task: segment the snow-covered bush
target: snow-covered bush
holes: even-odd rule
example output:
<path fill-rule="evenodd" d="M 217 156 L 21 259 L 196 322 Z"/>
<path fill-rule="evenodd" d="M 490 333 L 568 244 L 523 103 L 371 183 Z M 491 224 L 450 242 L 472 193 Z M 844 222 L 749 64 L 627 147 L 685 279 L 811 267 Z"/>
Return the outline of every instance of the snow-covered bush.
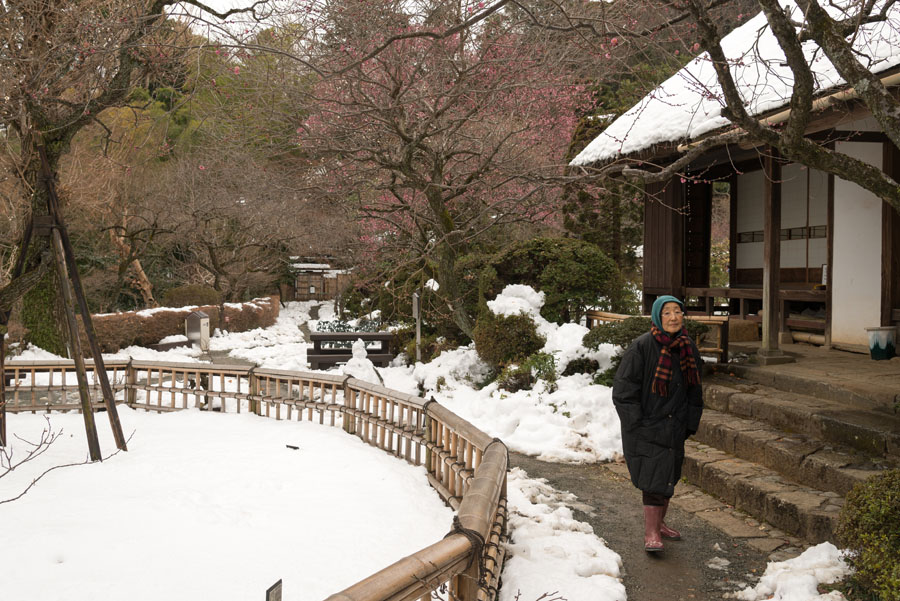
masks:
<path fill-rule="evenodd" d="M 478 319 L 473 334 L 476 350 L 480 358 L 497 371 L 512 363 L 520 362 L 544 346 L 546 339 L 538 334 L 536 325 L 529 315 L 522 313 L 507 316 L 495 314 L 491 311 L 485 311 Z"/>

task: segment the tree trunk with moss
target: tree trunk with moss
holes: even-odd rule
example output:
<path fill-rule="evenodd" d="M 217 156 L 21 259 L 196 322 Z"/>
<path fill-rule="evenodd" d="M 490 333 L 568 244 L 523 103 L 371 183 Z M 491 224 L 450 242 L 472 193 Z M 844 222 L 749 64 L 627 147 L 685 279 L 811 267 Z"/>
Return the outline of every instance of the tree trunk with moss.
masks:
<path fill-rule="evenodd" d="M 67 356 L 67 350 L 66 339 L 60 326 L 66 322 L 60 311 L 60 302 L 57 280 L 57 275 L 52 269 L 41 281 L 24 296 L 24 304 L 22 314 L 23 325 L 28 331 L 27 340 L 33 344 L 49 352 L 62 356 Z"/>

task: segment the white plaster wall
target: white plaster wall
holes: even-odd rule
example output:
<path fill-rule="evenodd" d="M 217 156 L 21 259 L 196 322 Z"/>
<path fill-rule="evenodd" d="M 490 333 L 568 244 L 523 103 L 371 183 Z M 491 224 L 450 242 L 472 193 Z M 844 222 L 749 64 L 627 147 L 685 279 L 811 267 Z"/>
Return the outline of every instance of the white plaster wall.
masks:
<path fill-rule="evenodd" d="M 809 239 L 809 268 L 816 268 L 824 266 L 828 261 L 828 238 Z"/>
<path fill-rule="evenodd" d="M 762 242 L 754 242 L 752 243 L 741 243 L 736 245 L 736 250 L 737 254 L 736 261 L 736 269 L 763 268 L 764 252 L 764 246 Z"/>
<path fill-rule="evenodd" d="M 781 242 L 780 257 L 780 264 L 782 268 L 804 268 L 807 266 L 806 261 L 806 240 L 785 240 Z"/>
<path fill-rule="evenodd" d="M 880 325 L 882 225 L 882 201 L 867 191 L 854 184 L 835 177 L 834 188 L 834 246 L 833 263 L 828 285 L 832 286 L 832 342 L 868 346 L 868 336 L 863 328 Z M 846 142 L 836 142 L 836 149 L 881 168 L 883 162 L 882 143 Z"/>
<path fill-rule="evenodd" d="M 801 165 L 789 164 L 782 167 L 782 190 L 781 201 L 782 205 L 781 224 L 782 229 L 807 226 L 807 169 Z M 782 256 L 786 251 L 784 243 L 782 249 Z"/>
<path fill-rule="evenodd" d="M 738 196 L 736 221 L 737 232 L 758 231 L 764 228 L 764 187 L 765 179 L 762 169 L 739 175 L 737 179 L 737 190 Z M 763 267 L 763 242 L 758 242 L 736 244 L 735 268 L 739 269 L 758 268 Z"/>
<path fill-rule="evenodd" d="M 827 225 L 828 221 L 828 175 L 823 172 L 816 170 L 810 170 L 809 186 L 810 192 L 809 225 L 813 226 L 822 225 Z"/>
<path fill-rule="evenodd" d="M 764 189 L 765 178 L 762 170 L 757 170 L 737 176 L 738 201 L 737 206 L 737 232 L 762 230 L 764 225 Z"/>

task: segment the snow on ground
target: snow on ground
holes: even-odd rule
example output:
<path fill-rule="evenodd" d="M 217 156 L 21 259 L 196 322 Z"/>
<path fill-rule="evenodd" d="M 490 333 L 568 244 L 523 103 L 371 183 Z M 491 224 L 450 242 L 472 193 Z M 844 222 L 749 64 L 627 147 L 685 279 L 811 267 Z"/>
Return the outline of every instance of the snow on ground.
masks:
<path fill-rule="evenodd" d="M 303 422 L 276 421 L 246 414 L 225 414 L 190 410 L 158 415 L 121 407 L 119 412 L 130 450 L 97 463 L 62 468 L 49 473 L 20 500 L 0 505 L 4 541 L 0 571 L 4 599 L 91 601 L 124 598 L 134 601 L 209 599 L 242 601 L 262 597 L 268 587 L 283 578 L 285 599 L 318 601 L 446 535 L 453 515 L 427 483 L 424 470 L 375 450 L 340 430 Z M 0 501 L 18 495 L 39 473 L 55 465 L 86 461 L 83 422 L 80 414 L 51 414 L 50 425 L 60 436 L 43 455 L 0 478 Z M 37 441 L 46 423 L 43 415 L 19 414 L 10 418 L 13 462 L 25 457 L 28 447 L 19 438 Z M 109 426 L 98 413 L 102 447 L 106 455 L 115 450 Z"/>
<path fill-rule="evenodd" d="M 482 385 L 490 372 L 471 346 L 445 352 L 428 364 L 377 368 L 387 387 L 435 399 L 491 435 L 501 437 L 510 448 L 549 461 L 586 462 L 609 460 L 621 454 L 620 428 L 608 387 L 593 384 L 587 375 L 560 377 L 554 390 L 540 382 L 532 391 L 504 392 L 494 384 Z M 545 481 L 532 479 L 519 469 L 510 472 L 508 489 L 511 532 L 510 552 L 503 576 L 502 601 L 531 600 L 554 590 L 570 601 L 627 599 L 620 580 L 621 559 L 585 523 L 575 520 L 568 505 L 575 497 L 552 489 Z M 273 327 L 240 333 L 217 332 L 211 339 L 211 348 L 272 368 L 306 370 L 306 342 L 299 327 L 305 323 L 313 330 L 319 320 L 334 319 L 332 303 L 297 302 L 286 305 Z M 793 561 L 771 565 L 757 587 L 740 592 L 742 601 L 838 601 L 838 595 L 819 596 L 813 587 L 796 585 L 790 576 L 823 582 L 842 569 L 841 556 L 822 544 Z M 490 303 L 496 313 L 508 314 L 522 311 L 532 316 L 547 341 L 543 351 L 554 354 L 560 372 L 570 360 L 581 357 L 594 358 L 605 368 L 615 350 L 611 345 L 593 353 L 580 346 L 587 329 L 574 323 L 556 327 L 539 316 L 543 295 L 524 286 L 513 286 Z M 192 349 L 177 349 L 163 353 L 132 347 L 116 355 L 167 361 L 198 361 L 200 352 Z M 383 537 L 365 529 L 354 533 L 357 541 L 383 541 Z M 33 522 L 45 514 L 42 507 L 22 511 Z M 54 357 L 32 347 L 24 352 L 32 359 Z M 333 498 L 333 494 L 317 480 L 314 487 L 318 495 Z M 350 481 L 357 477 L 352 465 L 342 465 Z M 151 503 L 165 507 L 167 498 L 158 495 Z M 305 495 L 301 504 L 295 503 L 292 510 L 295 514 L 306 507 Z M 218 419 L 215 414 L 193 412 L 202 419 Z M 439 525 L 443 536 L 450 524 L 448 519 Z M 270 476 L 286 486 L 283 473 Z M 318 595 L 303 593 L 303 599 L 316 599 Z M 342 587 L 333 582 L 328 594 Z M 171 596 L 174 600 L 189 597 L 179 593 Z M 343 433 L 324 428 L 345 440 Z M 5 506 L 0 505 L 0 519 L 4 519 Z M 316 554 L 319 559 L 341 555 Z M 215 555 L 219 545 L 205 551 Z M 368 487 L 357 487 L 351 497 Z M 208 429 L 205 421 L 198 431 Z"/>

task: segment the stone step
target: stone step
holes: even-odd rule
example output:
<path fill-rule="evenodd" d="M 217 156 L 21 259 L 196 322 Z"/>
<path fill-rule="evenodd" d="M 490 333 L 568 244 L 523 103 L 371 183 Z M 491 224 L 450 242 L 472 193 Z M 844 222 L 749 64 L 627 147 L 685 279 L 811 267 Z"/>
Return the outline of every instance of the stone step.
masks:
<path fill-rule="evenodd" d="M 761 465 L 735 457 L 723 451 L 690 439 L 686 444 L 683 477 L 724 502 L 783 531 L 815 543 L 834 540 L 834 533 L 844 499 L 841 494 L 831 491 L 824 491 L 792 482 L 776 472 Z"/>
<path fill-rule="evenodd" d="M 706 409 L 698 431 L 694 439 L 699 442 L 725 452 L 737 458 L 761 465 L 796 483 L 823 490 L 845 495 L 857 484 L 878 473 L 896 466 L 896 462 L 880 458 L 874 458 L 864 453 L 836 444 L 830 444 L 802 434 L 788 434 L 763 422 L 738 417 L 711 409 Z"/>
<path fill-rule="evenodd" d="M 749 363 L 730 362 L 723 364 L 711 364 L 711 369 L 718 374 L 734 376 L 786 392 L 792 392 L 838 403 L 842 405 L 875 410 L 895 415 L 900 409 L 900 376 L 894 362 L 900 359 L 892 360 L 888 366 L 882 361 L 872 361 L 855 362 L 847 357 L 827 353 L 814 360 L 782 366 L 778 369 L 769 369 Z M 835 362 L 839 362 L 841 368 L 836 368 Z M 848 365 L 854 365 L 848 373 Z"/>
<path fill-rule="evenodd" d="M 704 402 L 708 409 L 766 423 L 773 428 L 789 434 L 806 436 L 828 445 L 839 445 L 860 451 L 874 458 L 887 457 L 892 463 L 900 459 L 900 416 L 876 409 L 867 409 L 844 403 L 777 389 L 731 376 L 715 375 L 704 380 Z"/>

